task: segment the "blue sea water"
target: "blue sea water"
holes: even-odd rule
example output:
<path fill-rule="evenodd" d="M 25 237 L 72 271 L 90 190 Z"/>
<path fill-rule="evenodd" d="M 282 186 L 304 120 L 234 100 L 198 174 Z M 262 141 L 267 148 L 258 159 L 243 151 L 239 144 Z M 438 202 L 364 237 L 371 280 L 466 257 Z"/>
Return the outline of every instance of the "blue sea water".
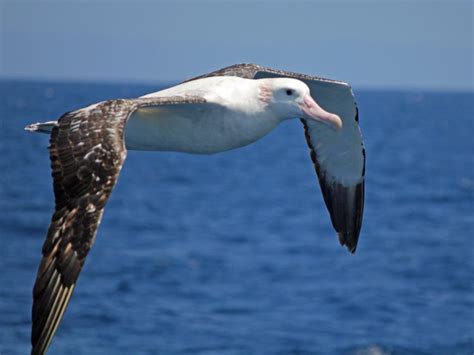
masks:
<path fill-rule="evenodd" d="M 253 146 L 212 156 L 197 156 L 174 153 L 131 152 L 107 207 L 96 242 L 88 258 L 69 307 L 48 353 L 53 354 L 463 354 L 474 353 L 474 93 L 403 91 L 356 91 L 367 154 L 365 218 L 357 252 L 354 256 L 338 245 L 313 170 L 299 121 L 288 121 Z M 0 81 L 0 351 L 0 355 L 29 353 L 31 292 L 47 227 L 54 207 L 46 135 L 28 134 L 22 128 L 28 123 L 56 118 L 64 112 L 109 98 L 134 97 L 161 88 L 152 86 Z"/>

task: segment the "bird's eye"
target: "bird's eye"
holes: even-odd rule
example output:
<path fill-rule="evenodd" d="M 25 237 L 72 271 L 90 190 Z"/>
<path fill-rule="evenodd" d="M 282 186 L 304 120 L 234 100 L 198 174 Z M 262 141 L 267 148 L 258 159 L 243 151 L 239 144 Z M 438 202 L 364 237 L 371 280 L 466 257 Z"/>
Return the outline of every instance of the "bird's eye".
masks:
<path fill-rule="evenodd" d="M 291 89 L 286 89 L 286 94 L 289 96 L 293 95 L 293 90 Z"/>

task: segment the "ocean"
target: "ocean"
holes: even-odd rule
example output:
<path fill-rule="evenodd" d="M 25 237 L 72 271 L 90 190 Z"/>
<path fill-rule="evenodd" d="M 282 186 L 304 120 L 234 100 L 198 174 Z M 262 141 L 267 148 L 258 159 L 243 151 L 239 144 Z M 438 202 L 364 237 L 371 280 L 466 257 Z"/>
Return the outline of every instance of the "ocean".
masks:
<path fill-rule="evenodd" d="M 365 217 L 356 254 L 351 256 L 338 242 L 325 207 L 307 149 L 301 124 L 296 120 L 286 122 L 256 144 L 234 151 L 208 156 L 131 151 L 104 214 L 103 221 L 67 311 L 48 354 L 375 354 L 474 354 L 474 93 L 403 90 L 355 90 L 367 155 Z M 53 198 L 46 135 L 26 133 L 23 128 L 27 123 L 55 119 L 65 112 L 109 98 L 134 97 L 160 89 L 163 85 L 59 83 L 1 80 L 0 91 L 0 355 L 29 353 L 32 288 L 53 206 Z"/>

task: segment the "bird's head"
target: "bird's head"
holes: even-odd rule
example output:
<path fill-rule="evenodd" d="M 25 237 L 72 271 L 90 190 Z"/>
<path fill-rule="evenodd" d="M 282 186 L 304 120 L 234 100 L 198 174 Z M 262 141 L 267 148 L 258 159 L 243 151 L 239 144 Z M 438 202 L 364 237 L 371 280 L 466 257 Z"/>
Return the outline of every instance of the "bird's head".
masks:
<path fill-rule="evenodd" d="M 300 80 L 288 78 L 275 78 L 271 79 L 259 79 L 259 92 L 258 99 L 262 102 L 276 115 L 282 119 L 296 118 L 312 119 L 329 125 L 336 130 L 342 128 L 342 121 L 338 115 L 328 112 L 321 108 L 311 96 L 308 86 Z"/>

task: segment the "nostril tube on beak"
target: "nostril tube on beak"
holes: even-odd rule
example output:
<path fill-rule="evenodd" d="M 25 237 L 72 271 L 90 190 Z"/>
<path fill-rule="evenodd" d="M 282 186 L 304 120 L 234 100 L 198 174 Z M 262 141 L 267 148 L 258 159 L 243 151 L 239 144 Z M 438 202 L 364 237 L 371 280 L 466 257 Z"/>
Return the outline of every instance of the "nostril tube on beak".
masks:
<path fill-rule="evenodd" d="M 317 105 L 315 101 L 314 101 L 310 95 L 306 95 L 304 98 L 304 102 L 305 104 L 308 108 L 312 108 Z"/>

